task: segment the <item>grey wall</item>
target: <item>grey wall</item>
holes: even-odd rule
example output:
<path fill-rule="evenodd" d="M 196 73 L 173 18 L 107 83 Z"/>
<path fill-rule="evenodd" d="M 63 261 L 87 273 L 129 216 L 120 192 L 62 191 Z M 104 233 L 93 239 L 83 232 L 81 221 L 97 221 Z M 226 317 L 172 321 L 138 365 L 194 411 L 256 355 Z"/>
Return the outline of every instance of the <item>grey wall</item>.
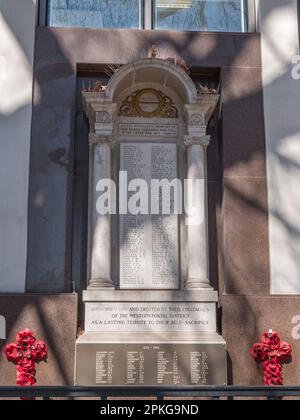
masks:
<path fill-rule="evenodd" d="M 25 288 L 27 244 L 27 217 L 29 173 L 30 138 L 32 107 L 32 86 L 35 19 L 36 9 L 35 0 L 0 0 L 0 137 L 0 288 L 0 292 L 10 292 L 19 293 L 24 292 Z"/>
<path fill-rule="evenodd" d="M 260 11 L 262 38 L 262 50 L 265 118 L 268 172 L 268 187 L 270 222 L 271 290 L 273 294 L 300 293 L 300 230 L 299 226 L 300 204 L 300 124 L 299 113 L 300 81 L 292 78 L 293 57 L 299 54 L 299 44 L 297 0 L 261 0 L 260 5 Z"/>

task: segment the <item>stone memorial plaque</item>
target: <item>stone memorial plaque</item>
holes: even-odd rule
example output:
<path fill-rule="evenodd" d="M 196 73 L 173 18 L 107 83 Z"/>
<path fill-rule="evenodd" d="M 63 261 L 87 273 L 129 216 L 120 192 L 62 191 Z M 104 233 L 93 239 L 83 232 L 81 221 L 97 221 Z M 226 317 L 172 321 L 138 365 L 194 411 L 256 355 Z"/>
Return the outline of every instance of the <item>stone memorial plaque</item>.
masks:
<path fill-rule="evenodd" d="M 156 303 L 149 302 L 139 303 L 133 302 L 129 303 L 117 302 L 103 302 L 99 303 L 86 303 L 85 324 L 85 331 L 88 332 L 148 332 L 212 332 L 216 331 L 216 303 L 181 302 L 154 302 Z"/>
<path fill-rule="evenodd" d="M 149 190 L 148 203 L 149 214 L 134 214 L 130 212 L 120 215 L 120 288 L 125 289 L 179 289 L 179 229 L 178 216 L 173 212 L 174 198 L 172 188 L 170 195 L 170 204 L 171 214 L 163 214 L 151 215 L 151 203 L 150 192 L 152 179 L 172 181 L 177 178 L 177 144 L 153 143 L 122 143 L 120 149 L 120 169 L 127 172 L 129 184 L 133 179 L 141 179 L 146 181 Z M 160 210 L 162 199 L 162 193 L 157 198 Z M 129 202 L 136 191 L 128 195 Z"/>
<path fill-rule="evenodd" d="M 178 124 L 173 124 L 151 123 L 119 123 L 119 136 L 124 137 L 137 137 L 141 138 L 145 137 L 162 138 L 177 138 L 179 134 L 179 128 Z"/>
<path fill-rule="evenodd" d="M 173 343 L 142 344 L 138 343 L 124 344 L 120 343 L 86 344 L 77 344 L 76 363 L 76 385 L 89 386 L 127 385 L 132 386 L 170 386 L 174 385 L 183 386 L 219 386 L 226 385 L 227 378 L 226 363 L 226 351 L 225 344 L 207 344 L 191 343 L 187 344 Z"/>

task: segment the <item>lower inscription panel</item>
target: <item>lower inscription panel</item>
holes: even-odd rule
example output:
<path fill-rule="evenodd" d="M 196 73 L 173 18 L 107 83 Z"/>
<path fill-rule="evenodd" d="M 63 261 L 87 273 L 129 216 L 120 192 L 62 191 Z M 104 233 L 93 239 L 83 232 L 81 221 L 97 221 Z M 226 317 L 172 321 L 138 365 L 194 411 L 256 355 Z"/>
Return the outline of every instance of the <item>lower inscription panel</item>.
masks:
<path fill-rule="evenodd" d="M 203 344 L 195 343 L 173 344 L 169 343 L 149 344 L 132 343 L 128 344 L 119 343 L 89 344 L 77 344 L 76 361 L 76 385 L 89 386 L 126 385 L 131 386 L 143 386 L 183 385 L 187 386 L 204 385 L 224 385 L 227 381 L 225 344 Z"/>

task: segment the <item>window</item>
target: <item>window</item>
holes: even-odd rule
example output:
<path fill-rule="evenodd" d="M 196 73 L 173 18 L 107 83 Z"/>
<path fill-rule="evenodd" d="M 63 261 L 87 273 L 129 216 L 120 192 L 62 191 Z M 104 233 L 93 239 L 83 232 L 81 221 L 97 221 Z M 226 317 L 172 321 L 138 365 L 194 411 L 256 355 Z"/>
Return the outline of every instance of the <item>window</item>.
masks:
<path fill-rule="evenodd" d="M 166 29 L 194 31 L 211 31 L 234 32 L 245 32 L 246 12 L 244 0 L 166 0 L 156 0 L 155 5 L 155 28 L 160 29 Z"/>
<path fill-rule="evenodd" d="M 40 0 L 40 24 L 46 23 L 50 26 L 61 27 L 111 28 L 152 29 L 187 31 L 209 31 L 232 32 L 246 32 L 248 28 L 247 22 L 250 9 L 250 17 L 254 0 Z"/>
<path fill-rule="evenodd" d="M 77 27 L 100 28 L 133 28 L 137 29 L 142 27 L 142 0 L 48 0 L 48 25 L 59 27 Z"/>

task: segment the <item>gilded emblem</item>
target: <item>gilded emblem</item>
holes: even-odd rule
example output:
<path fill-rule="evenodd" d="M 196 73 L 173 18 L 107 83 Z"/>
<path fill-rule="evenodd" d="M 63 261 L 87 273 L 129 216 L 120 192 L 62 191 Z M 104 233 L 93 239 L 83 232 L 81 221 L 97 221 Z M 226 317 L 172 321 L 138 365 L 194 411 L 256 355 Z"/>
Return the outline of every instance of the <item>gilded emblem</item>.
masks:
<path fill-rule="evenodd" d="M 144 88 L 146 89 L 139 90 L 128 96 L 126 98 L 123 102 L 120 108 L 119 113 L 120 116 L 130 117 L 159 118 L 178 118 L 178 111 L 176 107 L 172 98 L 167 96 L 161 92 L 152 88 Z"/>

